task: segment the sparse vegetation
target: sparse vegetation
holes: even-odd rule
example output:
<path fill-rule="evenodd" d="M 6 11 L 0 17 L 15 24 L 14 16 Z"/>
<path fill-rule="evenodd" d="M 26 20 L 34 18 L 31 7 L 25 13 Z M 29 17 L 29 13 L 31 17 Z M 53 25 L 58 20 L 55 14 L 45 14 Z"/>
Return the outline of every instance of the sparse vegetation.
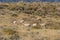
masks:
<path fill-rule="evenodd" d="M 39 40 L 51 40 L 47 37 L 43 37 Z"/>
<path fill-rule="evenodd" d="M 15 14 L 10 15 L 13 17 L 17 17 L 19 15 Z"/>
<path fill-rule="evenodd" d="M 20 12 L 21 14 L 24 13 L 24 14 L 28 14 L 25 16 L 30 17 L 29 20 L 32 20 L 33 19 L 36 22 L 35 18 L 34 18 L 33 17 L 31 18 L 30 16 L 27 16 L 27 15 L 37 16 L 40 17 L 44 21 L 44 20 L 49 23 L 46 24 L 46 26 L 49 30 L 51 27 L 52 29 L 56 29 L 57 26 L 57 29 L 60 29 L 58 23 L 56 23 L 53 21 L 52 20 L 54 20 L 57 21 L 58 19 L 60 20 L 59 18 L 60 16 L 59 12 L 60 12 L 60 10 L 58 8 L 59 6 L 58 2 L 57 5 L 53 3 L 47 3 L 47 2 L 46 3 L 39 3 L 39 2 L 36 3 L 36 2 L 29 3 L 29 2 L 27 3 L 26 2 L 18 2 L 18 3 L 13 3 L 13 4 L 12 3 L 7 3 L 6 5 L 4 4 L 3 6 L 1 3 L 0 6 L 2 6 L 3 7 L 3 9 L 7 9 L 13 12 L 10 13 L 8 12 L 8 15 L 11 15 L 12 17 L 19 17 L 20 16 Z M 51 22 L 53 22 L 52 24 L 54 25 L 50 25 L 51 23 L 48 22 L 49 20 L 52 19 Z M 2 15 L 5 15 L 5 13 L 1 13 Z M 3 12 L 6 12 L 6 11 L 3 11 Z M 36 27 L 40 29 L 39 27 Z M 44 4 L 43 6 L 42 4 Z M 39 24 L 39 22 L 37 22 Z M 36 28 L 35 26 L 34 28 Z M 42 18 L 45 18 L 45 19 Z M 47 20 L 47 19 L 49 19 Z M 49 26 L 48 25 L 49 24 Z M 2 9 L 1 9 L 2 10 Z M 23 16 L 23 15 L 22 15 Z M 22 19 L 23 19 L 23 18 Z M 28 18 L 27 18 L 28 19 Z M 36 18 L 37 19 L 37 18 Z M 53 18 L 53 19 L 52 18 Z M 25 19 L 26 20 L 26 19 Z M 39 19 L 38 19 L 39 20 Z M 55 19 L 56 19 L 56 20 Z M 33 22 L 33 21 L 32 21 Z M 60 22 L 60 21 L 59 21 Z M 55 24 L 54 24 L 55 23 Z M 55 26 L 54 26 L 55 25 Z M 48 27 L 47 26 L 48 26 Z"/>
<path fill-rule="evenodd" d="M 30 2 L 32 3 L 26 2 L 18 2 L 16 3 L 0 3 L 0 40 L 55 40 L 53 39 L 58 40 L 60 40 L 60 39 L 54 39 L 57 37 L 59 37 L 60 38 L 60 3 L 52 2 L 54 3 L 45 2 L 41 3 L 43 2 Z"/>
<path fill-rule="evenodd" d="M 3 31 L 5 34 L 12 35 L 18 32 L 15 31 L 15 30 L 8 28 L 4 29 L 3 30 Z"/>
<path fill-rule="evenodd" d="M 41 27 L 39 26 L 36 26 L 32 28 L 36 29 L 41 29 Z"/>

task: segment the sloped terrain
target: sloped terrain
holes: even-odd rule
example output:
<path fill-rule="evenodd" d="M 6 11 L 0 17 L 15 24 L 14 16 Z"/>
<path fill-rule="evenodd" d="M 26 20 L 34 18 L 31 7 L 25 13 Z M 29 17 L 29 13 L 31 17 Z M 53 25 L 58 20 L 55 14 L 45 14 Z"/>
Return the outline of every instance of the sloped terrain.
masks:
<path fill-rule="evenodd" d="M 17 2 L 19 3 L 0 3 L 0 33 L 1 37 L 0 35 L 0 40 L 60 40 L 60 3 L 56 3 L 42 2 L 44 3 L 40 2 L 41 3 L 37 2 L 38 3 L 35 2 L 31 3 L 27 2 L 29 3 L 21 2 Z"/>

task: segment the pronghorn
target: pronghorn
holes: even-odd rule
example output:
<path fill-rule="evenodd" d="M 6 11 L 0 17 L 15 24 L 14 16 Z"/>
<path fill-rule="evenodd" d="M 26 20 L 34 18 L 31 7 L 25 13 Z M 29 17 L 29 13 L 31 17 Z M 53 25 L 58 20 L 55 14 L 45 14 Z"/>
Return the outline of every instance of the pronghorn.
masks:
<path fill-rule="evenodd" d="M 41 23 L 40 26 L 45 29 L 46 27 L 46 23 Z"/>

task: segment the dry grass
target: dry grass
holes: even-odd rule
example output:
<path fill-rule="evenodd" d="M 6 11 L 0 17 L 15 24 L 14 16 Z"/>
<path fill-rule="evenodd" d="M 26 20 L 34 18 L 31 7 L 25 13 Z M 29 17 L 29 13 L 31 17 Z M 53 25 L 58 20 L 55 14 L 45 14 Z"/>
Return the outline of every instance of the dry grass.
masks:
<path fill-rule="evenodd" d="M 37 2 L 29 3 L 30 2 L 27 3 L 23 2 L 20 2 L 16 3 L 0 3 L 0 31 L 1 29 L 0 33 L 4 33 L 1 35 L 5 35 L 5 36 L 2 37 L 5 38 L 6 36 L 5 34 L 9 34 L 7 35 L 8 37 L 8 39 L 7 38 L 4 40 L 56 40 L 60 40 L 59 37 L 60 39 L 60 32 L 59 34 L 60 30 L 60 8 L 59 10 L 60 6 L 60 3 L 56 3 L 42 2 L 44 3 L 40 2 L 41 3 Z M 16 33 L 15 35 L 16 31 L 18 32 L 18 36 Z M 1 37 L 0 39 L 3 40 Z M 8 29 L 11 28 L 13 29 Z M 15 30 L 16 28 L 17 30 Z"/>
<path fill-rule="evenodd" d="M 25 20 L 28 19 L 28 17 L 30 17 L 29 20 L 32 20 L 32 21 L 35 20 L 36 23 L 41 24 L 39 23 L 39 19 L 41 19 L 42 21 L 40 22 L 45 23 L 45 22 L 48 22 L 46 23 L 46 26 L 48 29 L 51 28 L 51 29 L 60 29 L 60 27 L 59 27 L 60 25 L 59 24 L 60 24 L 60 21 L 59 20 L 60 20 L 59 18 L 60 18 L 60 14 L 59 14 L 60 13 L 60 10 L 59 10 L 59 3 L 48 3 L 48 2 L 45 2 L 45 3 L 39 3 L 39 2 L 37 3 L 36 2 L 30 3 L 28 2 L 28 3 L 25 3 L 25 2 L 18 2 L 18 3 L 6 3 L 6 4 L 4 4 L 2 3 L 2 4 L 0 4 L 1 7 L 3 8 L 1 8 L 1 12 L 3 11 L 3 13 L 0 13 L 1 15 L 3 15 L 9 19 L 8 16 L 11 18 L 15 17 L 14 19 L 16 20 L 20 20 L 18 18 L 20 18 L 21 14 L 24 14 L 24 15 L 22 15 L 24 17 L 26 16 L 26 19 Z M 37 16 L 36 19 L 38 20 L 38 22 L 35 19 L 32 20 L 33 16 L 35 17 L 36 16 Z M 6 10 L 4 10 L 5 8 Z M 32 15 L 32 17 L 30 15 Z M 38 17 L 39 19 L 37 19 Z M 8 11 L 8 10 L 10 10 Z M 7 14 L 5 15 L 5 14 Z M 9 15 L 7 16 L 7 15 Z M 3 4 L 3 5 L 2 5 Z M 17 18 L 16 17 L 17 17 Z M 22 18 L 23 19 L 23 18 Z M 51 23 L 52 22 L 52 23 Z M 38 26 L 38 25 L 37 26 Z"/>
<path fill-rule="evenodd" d="M 3 30 L 4 34 L 11 35 L 15 34 L 16 33 L 17 33 L 15 30 L 8 28 L 4 29 Z"/>

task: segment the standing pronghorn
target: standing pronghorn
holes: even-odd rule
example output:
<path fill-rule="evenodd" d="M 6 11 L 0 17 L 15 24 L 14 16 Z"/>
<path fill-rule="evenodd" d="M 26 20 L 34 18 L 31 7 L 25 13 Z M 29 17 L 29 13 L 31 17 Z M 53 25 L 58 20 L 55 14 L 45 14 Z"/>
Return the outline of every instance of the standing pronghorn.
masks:
<path fill-rule="evenodd" d="M 46 28 L 46 24 L 48 23 L 41 23 L 40 25 L 44 30 Z"/>

